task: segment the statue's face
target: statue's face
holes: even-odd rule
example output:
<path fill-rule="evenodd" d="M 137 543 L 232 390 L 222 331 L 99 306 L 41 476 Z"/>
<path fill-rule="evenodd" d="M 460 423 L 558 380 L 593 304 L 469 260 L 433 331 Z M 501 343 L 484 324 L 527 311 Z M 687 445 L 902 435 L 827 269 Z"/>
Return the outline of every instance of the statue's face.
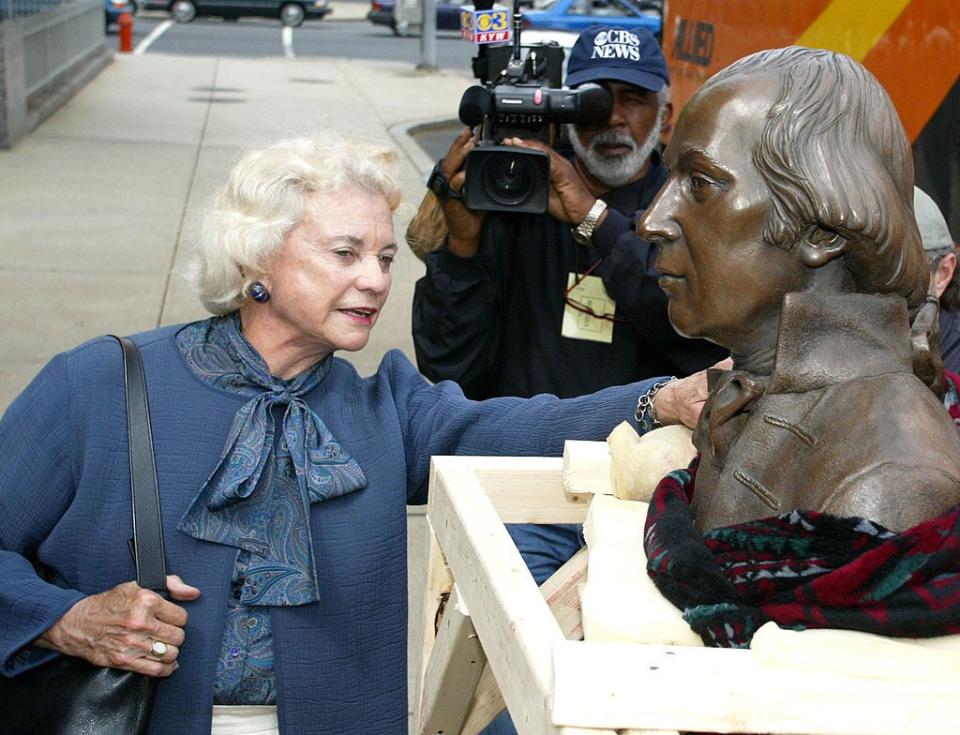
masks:
<path fill-rule="evenodd" d="M 807 271 L 792 251 L 766 243 L 761 236 L 770 205 L 770 192 L 752 162 L 752 155 L 759 142 L 767 112 L 779 90 L 775 77 L 753 76 L 730 81 L 693 97 L 682 112 L 663 158 L 672 173 L 638 225 L 639 235 L 661 244 L 657 267 L 661 275 L 659 284 L 669 297 L 668 315 L 676 330 L 684 335 L 705 337 L 738 353 L 773 345 L 783 294 L 803 288 Z"/>

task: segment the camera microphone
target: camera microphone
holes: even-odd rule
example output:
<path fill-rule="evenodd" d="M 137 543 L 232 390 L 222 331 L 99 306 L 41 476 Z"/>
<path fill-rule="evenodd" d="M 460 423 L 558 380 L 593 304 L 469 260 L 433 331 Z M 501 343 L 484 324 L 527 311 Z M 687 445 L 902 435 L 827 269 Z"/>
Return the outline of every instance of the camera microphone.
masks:
<path fill-rule="evenodd" d="M 476 85 L 467 89 L 462 96 L 459 108 L 459 119 L 466 125 L 472 128 L 482 123 L 486 115 L 490 112 L 492 103 L 492 93 L 487 89 L 481 86 Z"/>

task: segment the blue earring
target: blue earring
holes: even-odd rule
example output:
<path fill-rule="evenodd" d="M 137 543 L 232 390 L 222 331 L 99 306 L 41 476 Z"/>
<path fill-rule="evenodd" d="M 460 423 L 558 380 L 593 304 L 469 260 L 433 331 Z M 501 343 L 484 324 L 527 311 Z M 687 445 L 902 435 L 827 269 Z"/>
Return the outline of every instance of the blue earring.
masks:
<path fill-rule="evenodd" d="M 264 285 L 258 281 L 253 281 L 249 287 L 249 294 L 257 303 L 266 303 L 270 298 L 270 294 Z"/>

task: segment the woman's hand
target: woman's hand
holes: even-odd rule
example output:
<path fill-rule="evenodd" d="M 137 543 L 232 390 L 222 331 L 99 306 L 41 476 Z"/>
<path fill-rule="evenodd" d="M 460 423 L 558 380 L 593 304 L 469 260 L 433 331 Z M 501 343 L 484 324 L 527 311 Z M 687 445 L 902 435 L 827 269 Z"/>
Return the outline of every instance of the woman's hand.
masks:
<path fill-rule="evenodd" d="M 654 402 L 657 419 L 664 425 L 675 424 L 682 424 L 692 429 L 696 428 L 698 419 L 709 392 L 707 386 L 707 372 L 703 370 L 682 379 L 672 381 L 663 386 L 654 396 Z M 729 371 L 734 363 L 731 358 L 726 358 L 711 367 Z"/>
<path fill-rule="evenodd" d="M 184 640 L 184 629 L 188 616 L 184 609 L 152 591 L 140 587 L 131 581 L 119 585 L 108 591 L 87 597 L 78 602 L 36 641 L 35 645 L 82 658 L 96 665 L 132 671 L 152 677 L 167 677 L 176 670 L 179 650 Z M 167 575 L 167 585 L 170 596 L 177 601 L 195 600 L 200 596 L 200 590 L 186 584 L 177 575 Z M 152 651 L 156 641 L 163 643 L 166 649 L 161 656 Z"/>

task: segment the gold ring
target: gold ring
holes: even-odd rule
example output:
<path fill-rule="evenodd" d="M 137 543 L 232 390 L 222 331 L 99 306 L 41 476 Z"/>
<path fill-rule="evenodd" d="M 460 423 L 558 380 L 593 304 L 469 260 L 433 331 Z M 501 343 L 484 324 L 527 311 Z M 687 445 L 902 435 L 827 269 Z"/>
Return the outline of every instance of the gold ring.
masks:
<path fill-rule="evenodd" d="M 150 655 L 156 658 L 162 658 L 167 652 L 168 648 L 167 644 L 159 640 L 155 640 L 152 645 L 150 651 Z"/>

